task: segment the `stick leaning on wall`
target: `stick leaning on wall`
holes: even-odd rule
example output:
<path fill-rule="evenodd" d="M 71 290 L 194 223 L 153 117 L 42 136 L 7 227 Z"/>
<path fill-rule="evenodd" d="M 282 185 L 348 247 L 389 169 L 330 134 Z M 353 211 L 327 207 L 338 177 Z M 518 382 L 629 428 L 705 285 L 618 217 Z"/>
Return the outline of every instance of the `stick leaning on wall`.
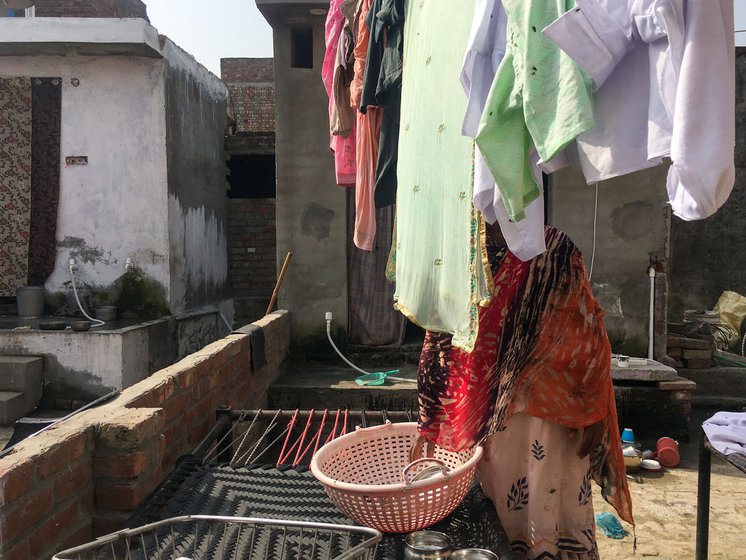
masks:
<path fill-rule="evenodd" d="M 283 263 L 273 292 L 268 306 L 265 315 L 271 313 L 278 295 L 290 261 L 293 255 L 293 252 L 288 252 Z"/>

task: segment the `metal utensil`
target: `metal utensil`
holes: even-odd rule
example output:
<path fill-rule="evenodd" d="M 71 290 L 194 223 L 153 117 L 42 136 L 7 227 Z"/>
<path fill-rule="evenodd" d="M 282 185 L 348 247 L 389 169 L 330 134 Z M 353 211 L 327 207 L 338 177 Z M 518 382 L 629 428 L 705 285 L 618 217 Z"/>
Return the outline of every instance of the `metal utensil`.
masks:
<path fill-rule="evenodd" d="M 452 546 L 450 538 L 443 533 L 427 530 L 423 530 L 408 534 L 405 538 L 405 558 L 408 560 L 444 560 L 449 558 L 451 554 Z"/>
<path fill-rule="evenodd" d="M 498 556 L 489 550 L 476 548 L 467 548 L 454 551 L 450 556 L 450 560 L 498 560 Z"/>

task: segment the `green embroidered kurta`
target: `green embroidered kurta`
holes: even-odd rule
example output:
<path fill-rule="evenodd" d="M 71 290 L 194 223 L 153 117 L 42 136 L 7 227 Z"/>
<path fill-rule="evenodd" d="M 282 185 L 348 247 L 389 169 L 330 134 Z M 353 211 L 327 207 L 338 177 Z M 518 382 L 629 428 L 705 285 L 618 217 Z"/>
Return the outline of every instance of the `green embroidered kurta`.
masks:
<path fill-rule="evenodd" d="M 466 99 L 458 79 L 466 47 L 476 0 L 412 0 L 407 3 L 399 148 L 396 235 L 396 307 L 411 319 L 426 329 L 454 333 L 454 344 L 468 350 L 472 350 L 477 327 L 478 307 L 490 298 L 482 251 L 482 229 L 479 217 L 472 204 L 473 178 L 473 141 L 461 135 L 461 123 L 466 107 Z"/>
<path fill-rule="evenodd" d="M 540 194 L 540 188 L 532 176 L 530 158 L 533 145 L 543 161 L 548 161 L 555 157 L 578 135 L 594 126 L 590 79 L 575 62 L 542 33 L 542 29 L 575 5 L 575 0 L 502 0 L 508 16 L 506 54 L 494 80 L 481 121 L 476 141 L 503 197 L 509 216 L 516 221 L 524 218 L 524 208 Z"/>

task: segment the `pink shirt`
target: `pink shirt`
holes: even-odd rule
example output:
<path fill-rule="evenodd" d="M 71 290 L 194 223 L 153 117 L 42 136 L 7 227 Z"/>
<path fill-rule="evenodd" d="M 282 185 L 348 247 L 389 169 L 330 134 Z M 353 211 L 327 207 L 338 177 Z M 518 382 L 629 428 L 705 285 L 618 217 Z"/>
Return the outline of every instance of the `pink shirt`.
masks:
<path fill-rule="evenodd" d="M 322 80 L 329 96 L 329 103 L 328 107 L 330 120 L 330 148 L 334 155 L 335 163 L 336 183 L 341 186 L 354 186 L 356 177 L 356 136 L 354 128 L 346 138 L 331 134 L 331 121 L 334 104 L 333 79 L 340 37 L 344 26 L 345 20 L 340 8 L 341 0 L 331 0 L 325 27 L 325 42 L 326 50 L 322 68 Z"/>

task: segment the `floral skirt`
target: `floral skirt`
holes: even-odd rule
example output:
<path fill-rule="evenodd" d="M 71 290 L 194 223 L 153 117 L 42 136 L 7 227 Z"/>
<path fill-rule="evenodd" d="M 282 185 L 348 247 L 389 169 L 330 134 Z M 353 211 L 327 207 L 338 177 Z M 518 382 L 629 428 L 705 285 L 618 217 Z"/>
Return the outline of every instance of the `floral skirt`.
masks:
<path fill-rule="evenodd" d="M 568 430 L 556 423 L 520 413 L 510 418 L 503 429 L 490 436 L 484 444 L 485 453 L 479 465 L 479 477 L 485 493 L 493 502 L 513 549 L 526 554 L 530 560 L 598 560 L 592 499 L 592 485 L 589 457 L 577 458 L 576 451 L 582 432 L 571 437 Z"/>

